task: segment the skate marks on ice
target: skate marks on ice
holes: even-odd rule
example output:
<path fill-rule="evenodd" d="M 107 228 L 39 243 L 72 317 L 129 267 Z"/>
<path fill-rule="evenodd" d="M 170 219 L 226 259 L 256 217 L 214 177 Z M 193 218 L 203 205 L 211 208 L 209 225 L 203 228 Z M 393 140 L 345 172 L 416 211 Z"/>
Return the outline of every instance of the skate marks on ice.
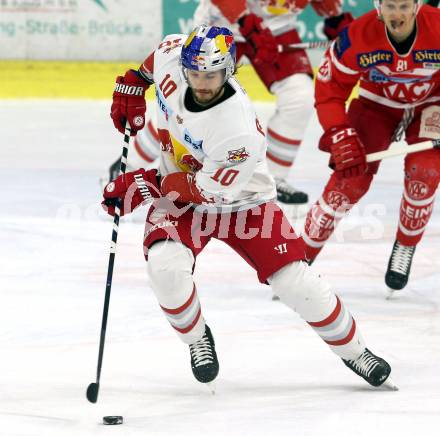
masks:
<path fill-rule="evenodd" d="M 19 102 L 0 104 L 1 132 L 4 144 L 0 175 L 6 207 L 0 226 L 1 301 L 0 362 L 0 409 L 4 436 L 99 436 L 110 431 L 101 424 L 103 415 L 124 415 L 124 424 L 112 430 L 116 435 L 193 435 L 195 428 L 209 435 L 291 436 L 395 434 L 406 436 L 431 432 L 437 426 L 440 407 L 440 384 L 438 377 L 440 314 L 439 211 L 435 209 L 430 224 L 414 258 L 409 284 L 390 305 L 383 298 L 384 276 L 397 222 L 403 175 L 400 161 L 391 160 L 382 167 L 360 210 L 372 202 L 386 205 L 386 214 L 376 216 L 385 229 L 384 235 L 366 240 L 355 230 L 344 242 L 330 241 L 313 267 L 325 275 L 353 312 L 371 348 L 390 362 L 399 392 L 384 392 L 372 387 L 343 365 L 307 325 L 284 306 L 270 301 L 271 288 L 258 284 L 254 271 L 225 245 L 214 241 L 200 256 L 195 273 L 204 314 L 215 335 L 220 368 L 215 396 L 192 377 L 187 347 L 178 341 L 161 313 L 149 287 L 141 247 L 143 226 L 126 220 L 121 223 L 99 400 L 95 406 L 86 402 L 84 389 L 95 374 L 111 219 L 100 215 L 98 178 L 119 153 L 121 136 L 113 131 L 108 115 L 109 102 Z M 317 154 L 315 140 L 321 133 L 315 122 L 311 124 L 297 162 L 295 185 L 309 193 L 311 203 L 317 200 L 325 182 L 322 169 L 327 165 L 328 155 Z M 21 123 L 32 109 L 32 120 L 24 129 Z"/>

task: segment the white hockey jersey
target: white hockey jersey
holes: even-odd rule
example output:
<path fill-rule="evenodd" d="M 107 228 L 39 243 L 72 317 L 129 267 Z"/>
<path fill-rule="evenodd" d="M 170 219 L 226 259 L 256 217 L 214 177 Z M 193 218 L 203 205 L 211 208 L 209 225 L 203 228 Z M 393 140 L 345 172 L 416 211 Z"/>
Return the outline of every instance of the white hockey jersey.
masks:
<path fill-rule="evenodd" d="M 262 2 L 257 0 L 248 0 L 247 3 L 248 10 L 263 18 L 264 23 L 271 31 L 274 36 L 279 35 L 295 28 L 297 12 L 295 12 L 286 7 L 272 8 L 268 5 L 262 4 Z M 220 9 L 210 0 L 201 0 L 194 14 L 194 26 L 205 24 L 226 27 L 230 29 L 234 34 L 236 41 L 242 42 L 245 40 L 238 30 L 238 24 L 229 22 Z"/>
<path fill-rule="evenodd" d="M 232 96 L 212 107 L 200 112 L 192 112 L 185 107 L 184 100 L 188 87 L 179 62 L 182 45 L 188 35 L 167 35 L 154 54 L 153 80 L 156 86 L 158 121 L 157 126 L 161 144 L 160 170 L 163 175 L 181 171 L 195 173 L 196 185 L 205 197 L 214 199 L 214 207 L 221 206 L 221 211 L 244 210 L 274 199 L 276 195 L 275 183 L 267 168 L 266 159 L 266 141 L 264 132 L 260 125 L 250 100 L 235 78 L 231 78 L 228 82 L 235 92 Z"/>
<path fill-rule="evenodd" d="M 242 7 L 244 13 L 253 13 L 263 19 L 263 23 L 265 27 L 269 28 L 274 36 L 280 35 L 296 28 L 297 24 L 297 17 L 310 3 L 318 14 L 325 17 L 329 16 L 338 15 L 342 12 L 342 0 L 240 0 L 201 0 L 194 14 L 194 26 L 205 24 L 226 27 L 230 29 L 234 34 L 236 41 L 242 42 L 244 39 L 239 32 L 236 20 Z"/>

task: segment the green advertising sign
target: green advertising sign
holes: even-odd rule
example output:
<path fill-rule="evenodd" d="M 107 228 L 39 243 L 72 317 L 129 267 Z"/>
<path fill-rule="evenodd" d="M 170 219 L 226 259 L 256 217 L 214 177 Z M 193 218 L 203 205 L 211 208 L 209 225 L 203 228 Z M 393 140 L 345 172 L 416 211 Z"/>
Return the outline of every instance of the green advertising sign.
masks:
<path fill-rule="evenodd" d="M 198 0 L 163 0 L 163 31 L 164 35 L 175 33 L 189 33 L 193 26 L 193 14 L 199 2 Z M 300 14 L 297 21 L 299 34 L 304 41 L 325 40 L 326 38 L 322 31 L 323 22 L 322 18 L 318 16 L 313 9 L 309 6 Z M 373 5 L 373 0 L 346 0 L 344 3 L 344 11 L 350 11 L 355 17 L 359 16 L 372 9 Z"/>
<path fill-rule="evenodd" d="M 163 26 L 163 36 L 175 33 L 180 33 L 189 34 L 193 27 L 193 14 L 199 2 L 198 0 L 162 0 L 163 14 L 162 13 Z"/>

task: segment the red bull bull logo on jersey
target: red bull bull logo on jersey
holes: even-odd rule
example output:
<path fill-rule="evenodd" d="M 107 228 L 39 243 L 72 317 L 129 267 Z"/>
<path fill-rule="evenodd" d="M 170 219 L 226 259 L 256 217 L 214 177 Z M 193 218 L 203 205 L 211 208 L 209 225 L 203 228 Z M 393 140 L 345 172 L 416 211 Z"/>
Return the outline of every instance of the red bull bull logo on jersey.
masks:
<path fill-rule="evenodd" d="M 246 151 L 245 147 L 241 147 L 243 148 L 228 151 L 228 155 L 227 160 L 232 163 L 240 163 L 246 161 L 250 154 Z"/>

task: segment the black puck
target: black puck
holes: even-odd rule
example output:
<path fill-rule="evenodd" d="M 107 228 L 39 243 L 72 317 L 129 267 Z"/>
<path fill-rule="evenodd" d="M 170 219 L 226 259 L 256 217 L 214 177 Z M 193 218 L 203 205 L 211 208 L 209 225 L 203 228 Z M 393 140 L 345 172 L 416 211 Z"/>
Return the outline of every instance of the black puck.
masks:
<path fill-rule="evenodd" d="M 103 419 L 103 424 L 108 425 L 118 425 L 123 424 L 123 417 L 121 416 L 104 416 Z"/>

